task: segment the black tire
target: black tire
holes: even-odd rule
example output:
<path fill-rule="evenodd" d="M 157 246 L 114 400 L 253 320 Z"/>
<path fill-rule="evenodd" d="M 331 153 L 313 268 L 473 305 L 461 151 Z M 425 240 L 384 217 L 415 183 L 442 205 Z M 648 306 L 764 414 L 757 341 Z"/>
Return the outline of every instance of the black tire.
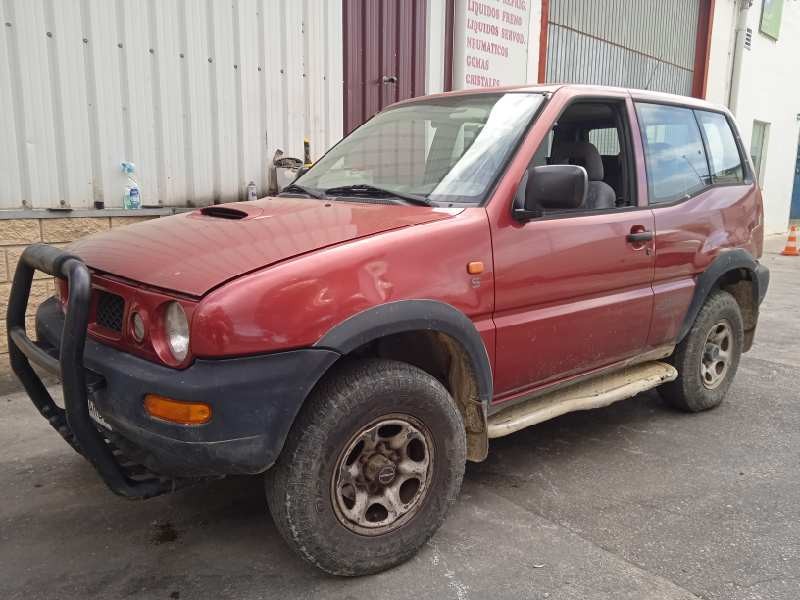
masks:
<path fill-rule="evenodd" d="M 677 379 L 658 388 L 661 395 L 669 404 L 678 409 L 689 412 L 698 412 L 717 407 L 723 400 L 737 371 L 743 344 L 743 325 L 740 308 L 733 296 L 723 290 L 717 290 L 711 293 L 700 310 L 691 329 L 686 336 L 678 345 L 670 360 L 679 373 Z M 703 380 L 715 377 L 700 365 L 709 361 L 706 346 L 713 329 L 723 324 L 729 328 L 729 337 L 728 352 L 730 356 L 724 371 L 712 385 L 709 381 Z"/>
<path fill-rule="evenodd" d="M 417 367 L 391 360 L 368 359 L 344 365 L 322 381 L 307 400 L 293 426 L 277 463 L 267 474 L 266 493 L 272 517 L 283 538 L 302 558 L 326 572 L 343 576 L 359 576 L 383 571 L 410 559 L 440 526 L 460 490 L 466 461 L 466 441 L 462 419 L 449 393 L 440 382 Z M 373 431 L 372 439 L 384 439 L 372 424 L 397 415 L 407 415 L 419 429 L 427 431 L 425 441 L 431 447 L 424 491 L 417 496 L 414 513 L 404 522 L 398 519 L 394 530 L 366 535 L 352 530 L 356 526 L 341 515 L 342 500 L 334 488 L 341 484 L 342 456 L 348 465 L 352 454 L 344 454 L 361 431 Z M 367 453 L 362 445 L 357 462 Z M 406 453 L 412 442 L 406 442 Z"/>

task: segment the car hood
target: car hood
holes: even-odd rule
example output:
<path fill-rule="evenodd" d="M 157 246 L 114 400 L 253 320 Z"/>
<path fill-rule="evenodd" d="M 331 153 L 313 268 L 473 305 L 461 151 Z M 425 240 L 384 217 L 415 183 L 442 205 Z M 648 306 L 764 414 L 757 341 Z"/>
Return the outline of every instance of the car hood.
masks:
<path fill-rule="evenodd" d="M 448 218 L 461 210 L 298 198 L 274 197 L 256 201 L 217 205 L 168 217 L 151 220 L 83 238 L 70 245 L 67 251 L 82 258 L 92 269 L 160 288 L 199 297 L 229 279 L 314 250 L 390 230 Z"/>

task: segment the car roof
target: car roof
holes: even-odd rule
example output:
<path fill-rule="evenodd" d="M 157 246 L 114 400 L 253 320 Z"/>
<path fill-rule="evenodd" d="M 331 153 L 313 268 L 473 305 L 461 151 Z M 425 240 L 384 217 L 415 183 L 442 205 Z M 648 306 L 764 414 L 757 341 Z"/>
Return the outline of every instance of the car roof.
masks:
<path fill-rule="evenodd" d="M 635 100 L 647 101 L 657 103 L 673 104 L 695 108 L 728 112 L 726 107 L 697 98 L 655 91 L 608 86 L 577 84 L 531 84 L 489 88 L 474 88 L 429 95 L 409 99 L 396 103 L 403 104 L 429 98 L 475 95 L 509 92 L 554 93 L 560 90 L 568 90 L 588 95 L 596 94 L 603 95 L 610 92 L 623 93 L 629 95 Z"/>

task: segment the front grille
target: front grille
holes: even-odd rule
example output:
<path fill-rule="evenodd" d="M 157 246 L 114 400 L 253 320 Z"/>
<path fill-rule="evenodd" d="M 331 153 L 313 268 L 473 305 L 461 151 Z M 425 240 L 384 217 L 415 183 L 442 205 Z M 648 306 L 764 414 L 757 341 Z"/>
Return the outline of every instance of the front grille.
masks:
<path fill-rule="evenodd" d="M 118 332 L 122 331 L 124 312 L 124 299 L 118 295 L 103 291 L 98 291 L 96 310 L 96 323 L 101 326 L 107 329 Z"/>

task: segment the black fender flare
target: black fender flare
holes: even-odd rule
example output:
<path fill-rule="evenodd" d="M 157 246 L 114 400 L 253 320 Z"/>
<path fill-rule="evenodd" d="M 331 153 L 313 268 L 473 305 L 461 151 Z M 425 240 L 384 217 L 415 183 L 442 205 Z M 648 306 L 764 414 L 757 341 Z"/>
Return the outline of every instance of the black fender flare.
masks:
<path fill-rule="evenodd" d="M 681 327 L 677 342 L 682 341 L 690 330 L 700 310 L 710 293 L 716 288 L 719 281 L 726 273 L 740 269 L 744 269 L 750 272 L 754 305 L 757 309 L 765 294 L 769 279 L 769 270 L 759 263 L 747 250 L 739 248 L 722 251 L 703 272 L 697 276 L 694 294 Z"/>
<path fill-rule="evenodd" d="M 491 365 L 487 351 L 480 335 L 471 320 L 463 313 L 451 305 L 436 300 L 400 300 L 376 306 L 357 313 L 332 328 L 315 343 L 314 347 L 330 349 L 344 355 L 367 343 L 386 336 L 403 332 L 424 330 L 441 332 L 456 340 L 465 350 L 473 368 L 477 381 L 479 397 L 486 411 L 493 396 L 493 381 Z"/>

